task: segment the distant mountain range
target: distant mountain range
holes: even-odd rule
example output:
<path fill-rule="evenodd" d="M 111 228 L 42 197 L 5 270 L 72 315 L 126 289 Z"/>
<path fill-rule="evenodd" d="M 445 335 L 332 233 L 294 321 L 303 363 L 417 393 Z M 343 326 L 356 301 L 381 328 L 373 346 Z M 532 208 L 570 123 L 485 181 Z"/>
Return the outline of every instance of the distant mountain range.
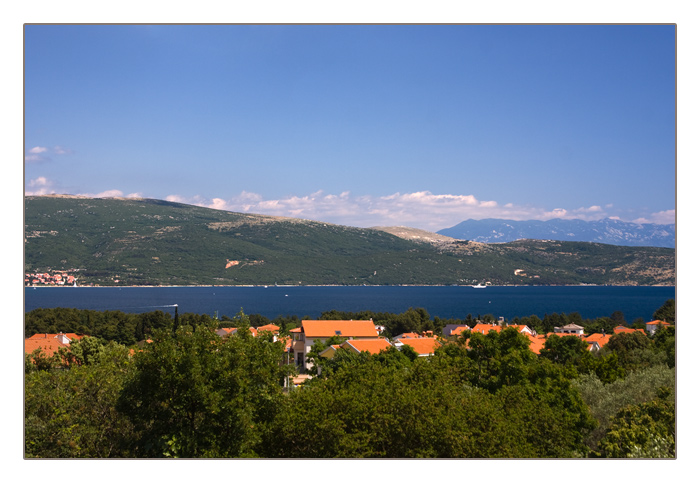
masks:
<path fill-rule="evenodd" d="M 591 221 L 554 219 L 546 221 L 531 220 L 527 221 L 519 221 L 498 219 L 466 220 L 452 227 L 441 230 L 436 233 L 458 239 L 486 243 L 510 242 L 521 239 L 594 242 L 622 246 L 641 246 L 675 248 L 676 240 L 676 224 L 636 224 L 608 218 L 597 221 Z"/>

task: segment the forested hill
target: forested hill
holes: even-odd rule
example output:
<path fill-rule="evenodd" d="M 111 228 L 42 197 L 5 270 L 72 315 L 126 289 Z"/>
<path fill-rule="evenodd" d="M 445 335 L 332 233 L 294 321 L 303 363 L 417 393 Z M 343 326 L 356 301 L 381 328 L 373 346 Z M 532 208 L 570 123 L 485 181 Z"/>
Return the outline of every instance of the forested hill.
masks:
<path fill-rule="evenodd" d="M 391 234 L 385 229 L 362 229 L 305 220 L 236 213 L 150 199 L 98 199 L 62 196 L 25 197 L 25 269 L 27 273 L 69 271 L 76 276 L 79 285 L 177 285 L 366 284 L 370 285 L 401 284 L 601 284 L 636 285 L 675 284 L 675 250 L 666 248 L 624 247 L 592 243 L 525 240 L 502 244 L 486 244 L 441 238 L 433 240 Z"/>

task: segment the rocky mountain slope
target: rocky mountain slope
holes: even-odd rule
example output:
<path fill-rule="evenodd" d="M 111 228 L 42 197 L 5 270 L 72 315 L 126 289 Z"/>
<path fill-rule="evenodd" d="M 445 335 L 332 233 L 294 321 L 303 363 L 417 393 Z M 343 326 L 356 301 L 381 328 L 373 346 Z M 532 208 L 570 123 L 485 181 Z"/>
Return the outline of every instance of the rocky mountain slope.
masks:
<path fill-rule="evenodd" d="M 150 199 L 100 199 L 49 196 L 25 198 L 25 269 L 26 273 L 69 271 L 76 275 L 79 285 L 198 285 L 343 284 L 356 285 L 417 284 L 572 284 L 675 285 L 675 250 L 666 248 L 624 247 L 592 243 L 560 242 L 530 240 L 501 244 L 488 244 L 459 240 L 408 228 L 362 229 L 305 220 L 236 213 Z"/>

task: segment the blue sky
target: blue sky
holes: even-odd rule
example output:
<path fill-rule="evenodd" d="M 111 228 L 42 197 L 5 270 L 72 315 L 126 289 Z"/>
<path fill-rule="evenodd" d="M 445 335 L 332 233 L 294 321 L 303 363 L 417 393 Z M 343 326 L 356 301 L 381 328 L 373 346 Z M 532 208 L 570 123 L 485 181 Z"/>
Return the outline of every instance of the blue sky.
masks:
<path fill-rule="evenodd" d="M 592 220 L 614 216 L 626 221 L 673 223 L 675 218 L 676 174 L 675 26 L 666 25 L 146 25 L 27 25 L 24 29 L 24 101 L 25 195 L 58 193 L 92 196 L 134 196 L 172 200 L 227 210 L 306 218 L 355 226 L 402 225 L 437 231 L 469 218 L 548 219 L 556 217 Z"/>

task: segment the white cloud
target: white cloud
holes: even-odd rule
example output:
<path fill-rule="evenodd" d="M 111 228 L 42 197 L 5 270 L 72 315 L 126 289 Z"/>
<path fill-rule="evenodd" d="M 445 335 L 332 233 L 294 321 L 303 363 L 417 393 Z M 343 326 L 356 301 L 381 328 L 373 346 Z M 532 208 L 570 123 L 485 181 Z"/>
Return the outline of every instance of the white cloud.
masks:
<path fill-rule="evenodd" d="M 189 198 L 174 193 L 164 198 L 168 201 L 189 204 L 227 211 L 299 218 L 358 227 L 385 226 L 406 226 L 434 231 L 453 226 L 465 220 L 490 218 L 520 220 L 580 219 L 590 221 L 605 218 L 621 219 L 606 211 L 612 205 L 606 205 L 604 210 L 599 204 L 568 210 L 564 208 L 544 209 L 540 207 L 520 206 L 513 203 L 500 204 L 493 200 L 480 200 L 472 195 L 434 194 L 428 191 L 409 193 L 396 193 L 384 196 L 353 195 L 348 190 L 337 194 L 328 194 L 320 190 L 305 196 L 290 196 L 278 199 L 266 199 L 260 194 L 244 191 L 229 198 L 216 197 L 208 198 L 198 195 Z M 42 176 L 28 182 L 25 188 L 26 195 L 39 195 L 56 193 L 52 182 Z M 675 222 L 675 209 L 658 212 L 633 221 L 640 223 L 652 223 L 667 224 Z M 112 189 L 95 194 L 83 193 L 87 197 L 112 197 L 141 198 L 141 193 L 123 194 L 122 190 Z"/>
<path fill-rule="evenodd" d="M 595 213 L 602 212 L 602 208 L 599 206 L 595 205 L 587 208 L 583 207 L 577 209 L 575 212 L 586 213 Z"/>
<path fill-rule="evenodd" d="M 676 215 L 675 210 L 667 210 L 659 212 L 653 213 L 647 217 L 641 217 L 634 220 L 635 223 L 644 224 L 676 224 Z"/>
<path fill-rule="evenodd" d="M 497 218 L 519 220 L 564 218 L 599 219 L 609 216 L 598 204 L 569 211 L 563 208 L 549 210 L 528 206 L 519 206 L 512 203 L 501 204 L 492 200 L 480 200 L 472 195 L 434 194 L 428 191 L 409 193 L 395 193 L 379 197 L 364 195 L 355 197 L 348 191 L 335 195 L 319 191 L 303 196 L 291 196 L 279 199 L 265 199 L 259 194 L 244 191 L 228 199 L 220 198 L 207 199 L 199 195 L 191 198 L 174 195 L 167 196 L 166 200 L 186 203 L 229 211 L 300 218 L 359 227 L 402 225 L 434 231 L 449 227 L 467 219 Z"/>
<path fill-rule="evenodd" d="M 27 182 L 25 186 L 25 196 L 39 196 L 43 195 L 54 194 L 53 183 L 45 177 L 41 176 Z"/>
<path fill-rule="evenodd" d="M 54 154 L 63 155 L 73 154 L 73 150 L 69 148 L 67 148 L 60 146 L 55 146 L 53 149 Z"/>
<path fill-rule="evenodd" d="M 51 157 L 47 156 L 48 153 L 51 152 L 58 155 L 63 155 L 72 154 L 73 152 L 71 149 L 60 146 L 56 146 L 51 149 L 43 146 L 35 146 L 28 150 L 25 155 L 24 159 L 25 163 L 39 163 L 44 162 L 51 161 Z"/>
<path fill-rule="evenodd" d="M 24 159 L 25 163 L 38 163 L 46 161 L 50 158 L 47 158 L 47 157 L 35 154 L 27 154 L 29 155 L 25 155 Z"/>
<path fill-rule="evenodd" d="M 76 196 L 81 196 L 91 198 L 141 198 L 144 196 L 140 193 L 132 193 L 125 195 L 121 190 L 115 189 L 111 189 L 96 193 L 80 193 Z"/>

